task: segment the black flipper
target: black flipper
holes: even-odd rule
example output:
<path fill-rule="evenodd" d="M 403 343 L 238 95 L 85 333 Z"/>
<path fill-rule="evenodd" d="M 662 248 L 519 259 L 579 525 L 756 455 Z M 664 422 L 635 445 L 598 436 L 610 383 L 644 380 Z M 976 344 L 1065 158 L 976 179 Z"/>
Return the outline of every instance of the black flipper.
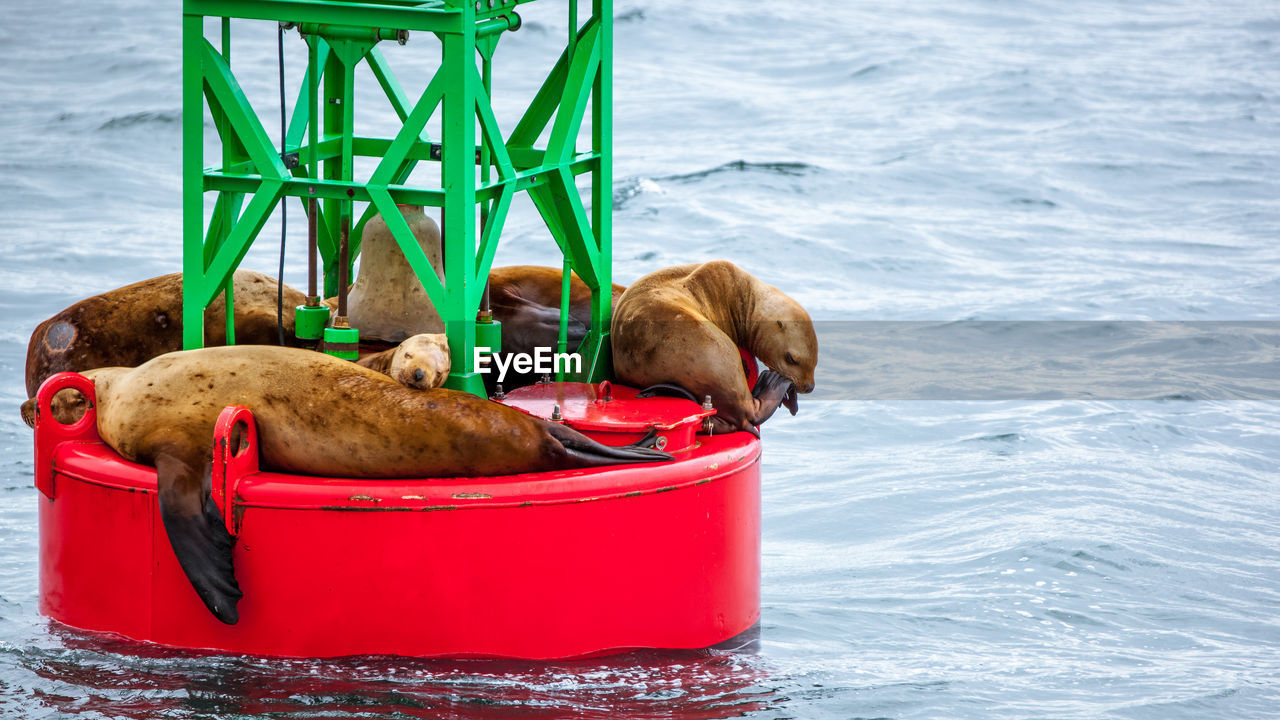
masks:
<path fill-rule="evenodd" d="M 701 399 L 695 397 L 691 392 L 684 388 L 673 384 L 656 384 L 645 388 L 637 393 L 636 397 L 641 398 L 645 398 L 659 396 L 684 398 L 700 403 Z"/>
<path fill-rule="evenodd" d="M 769 419 L 778 407 L 784 404 L 795 414 L 793 407 L 799 407 L 795 397 L 794 384 L 786 377 L 772 370 L 766 370 L 759 375 L 756 384 L 752 391 L 752 395 L 756 402 L 756 410 L 755 415 L 749 418 L 751 423 L 758 426 L 762 424 Z"/>
<path fill-rule="evenodd" d="M 792 416 L 796 415 L 798 411 L 798 394 L 793 383 L 788 389 L 782 400 L 782 405 L 787 408 Z"/>
<path fill-rule="evenodd" d="M 647 436 L 636 443 L 619 447 L 603 445 L 566 426 L 548 421 L 543 421 L 551 435 L 562 444 L 568 456 L 587 466 L 597 466 L 634 463 L 668 461 L 674 459 L 673 455 L 641 445 L 647 441 L 652 442 L 653 438 Z"/>
<path fill-rule="evenodd" d="M 159 452 L 155 460 L 158 476 L 160 514 L 172 547 L 181 567 L 199 596 L 214 616 L 223 623 L 231 625 L 238 621 L 237 601 L 243 596 L 235 577 L 232 561 L 232 548 L 234 543 L 208 490 L 210 467 L 206 464 L 202 473 L 175 453 Z"/>
<path fill-rule="evenodd" d="M 658 436 L 658 432 L 656 428 L 651 428 L 643 437 L 631 444 L 631 447 L 644 448 L 655 448 Z"/>

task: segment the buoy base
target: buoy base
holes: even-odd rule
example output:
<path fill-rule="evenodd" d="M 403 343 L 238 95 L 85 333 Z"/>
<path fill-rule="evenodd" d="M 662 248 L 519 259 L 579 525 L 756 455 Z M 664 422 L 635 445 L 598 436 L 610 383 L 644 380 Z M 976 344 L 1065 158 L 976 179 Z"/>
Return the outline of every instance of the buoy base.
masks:
<path fill-rule="evenodd" d="M 45 415 L 37 426 L 38 474 L 47 473 L 47 492 L 40 493 L 40 611 L 65 625 L 171 646 L 273 656 L 316 657 L 372 654 L 547 659 L 597 655 L 637 648 L 704 648 L 732 638 L 754 626 L 759 617 L 760 500 L 759 441 L 745 432 L 699 439 L 670 463 L 482 478 L 360 480 L 293 476 L 256 470 L 256 452 L 228 458 L 215 475 L 216 493 L 238 538 L 233 557 L 243 595 L 237 626 L 222 625 L 204 607 L 177 565 L 158 514 L 154 469 L 125 461 L 97 439 L 92 425 L 68 429 Z"/>

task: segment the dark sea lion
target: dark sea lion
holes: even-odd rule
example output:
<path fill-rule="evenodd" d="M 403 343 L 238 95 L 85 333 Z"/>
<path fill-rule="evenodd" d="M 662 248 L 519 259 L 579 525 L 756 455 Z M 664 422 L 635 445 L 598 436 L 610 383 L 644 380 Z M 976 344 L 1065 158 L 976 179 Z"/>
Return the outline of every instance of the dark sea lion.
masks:
<path fill-rule="evenodd" d="M 718 413 L 713 418 L 714 431 L 754 430 L 784 401 L 794 415 L 796 392 L 812 392 L 818 349 L 816 335 L 809 314 L 791 298 L 730 262 L 716 261 L 663 269 L 642 277 L 629 287 L 615 306 L 611 335 L 615 376 L 619 381 L 642 388 L 658 385 L 672 385 L 685 390 L 697 401 L 709 395 Z M 754 390 L 748 388 L 738 347 L 743 348 L 771 369 L 760 374 Z"/>
<path fill-rule="evenodd" d="M 227 405 L 246 405 L 256 416 L 262 469 L 307 475 L 366 478 L 488 476 L 582 467 L 667 460 L 672 456 L 642 446 L 607 447 L 569 428 L 469 394 L 446 389 L 412 390 L 381 373 L 326 355 L 301 349 L 245 345 L 176 352 L 159 356 L 135 368 L 101 368 L 83 373 L 95 382 L 97 429 L 103 440 L 126 459 L 157 467 L 160 514 L 179 563 L 208 609 L 224 623 L 238 622 L 237 602 L 241 594 L 233 572 L 230 537 L 210 495 L 212 434 L 218 416 Z M 54 397 L 53 419 L 63 419 L 79 393 L 64 391 Z"/>
<path fill-rule="evenodd" d="M 136 366 L 158 355 L 182 349 L 182 275 L 177 273 L 145 280 L 79 301 L 38 325 L 30 337 L 26 365 L 26 386 L 29 398 L 34 396 L 41 383 L 49 376 L 61 371 L 78 371 L 101 367 Z M 275 278 L 256 272 L 244 270 L 235 272 L 233 279 L 236 338 L 238 344 L 278 344 L 277 321 L 277 286 Z M 220 296 L 205 312 L 206 345 L 225 345 L 225 298 Z M 292 341 L 294 322 L 291 308 L 303 302 L 303 294 L 285 285 L 283 289 L 285 311 L 283 317 L 286 342 Z"/>
<path fill-rule="evenodd" d="M 423 390 L 439 387 L 445 382 L 451 369 L 447 335 L 422 333 L 410 337 L 395 347 L 379 352 L 366 355 L 356 360 L 357 364 L 389 376 L 406 387 Z"/>
<path fill-rule="evenodd" d="M 501 352 L 505 354 L 524 353 L 532 355 L 537 347 L 555 349 L 558 344 L 562 285 L 562 268 L 523 265 L 493 268 L 489 275 L 491 309 L 495 319 L 502 323 L 502 339 Z M 571 274 L 569 317 L 567 325 L 567 348 L 570 353 L 578 349 L 591 323 L 591 291 L 576 274 Z M 508 372 L 502 383 L 506 389 L 532 384 L 539 378 L 533 373 L 517 373 L 513 370 Z M 615 283 L 612 287 L 612 302 L 615 306 L 626 287 Z M 496 383 L 496 374 L 484 375 L 488 384 Z"/>

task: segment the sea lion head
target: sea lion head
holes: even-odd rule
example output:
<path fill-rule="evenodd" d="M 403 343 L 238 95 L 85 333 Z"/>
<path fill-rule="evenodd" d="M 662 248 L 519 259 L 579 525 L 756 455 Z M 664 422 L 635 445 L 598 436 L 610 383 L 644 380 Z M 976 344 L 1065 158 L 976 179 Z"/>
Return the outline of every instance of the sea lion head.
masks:
<path fill-rule="evenodd" d="M 451 369 L 451 363 L 447 338 L 445 334 L 428 334 L 424 333 L 409 337 L 396 348 L 389 367 L 388 375 L 406 387 L 423 390 L 440 387 L 446 381 Z"/>
<path fill-rule="evenodd" d="M 800 393 L 812 393 L 818 354 L 818 343 L 811 318 L 801 305 L 773 286 L 766 286 L 757 307 L 758 313 L 752 350 L 766 366 L 789 379 Z"/>

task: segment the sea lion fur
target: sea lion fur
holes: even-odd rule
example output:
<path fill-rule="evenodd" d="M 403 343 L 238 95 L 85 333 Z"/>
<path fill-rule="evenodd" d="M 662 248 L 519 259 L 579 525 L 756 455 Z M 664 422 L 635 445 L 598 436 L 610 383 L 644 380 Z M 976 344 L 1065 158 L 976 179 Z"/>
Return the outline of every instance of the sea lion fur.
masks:
<path fill-rule="evenodd" d="M 717 412 L 712 421 L 715 432 L 746 430 L 752 432 L 784 402 L 794 415 L 797 392 L 812 392 L 818 352 L 817 336 L 808 313 L 794 300 L 729 261 L 714 261 L 662 269 L 640 278 L 627 289 L 615 307 L 611 336 L 615 376 L 619 381 L 643 388 L 666 385 L 681 388 L 698 401 L 709 395 Z M 768 367 L 751 390 L 747 385 L 738 348 L 742 347 Z"/>

